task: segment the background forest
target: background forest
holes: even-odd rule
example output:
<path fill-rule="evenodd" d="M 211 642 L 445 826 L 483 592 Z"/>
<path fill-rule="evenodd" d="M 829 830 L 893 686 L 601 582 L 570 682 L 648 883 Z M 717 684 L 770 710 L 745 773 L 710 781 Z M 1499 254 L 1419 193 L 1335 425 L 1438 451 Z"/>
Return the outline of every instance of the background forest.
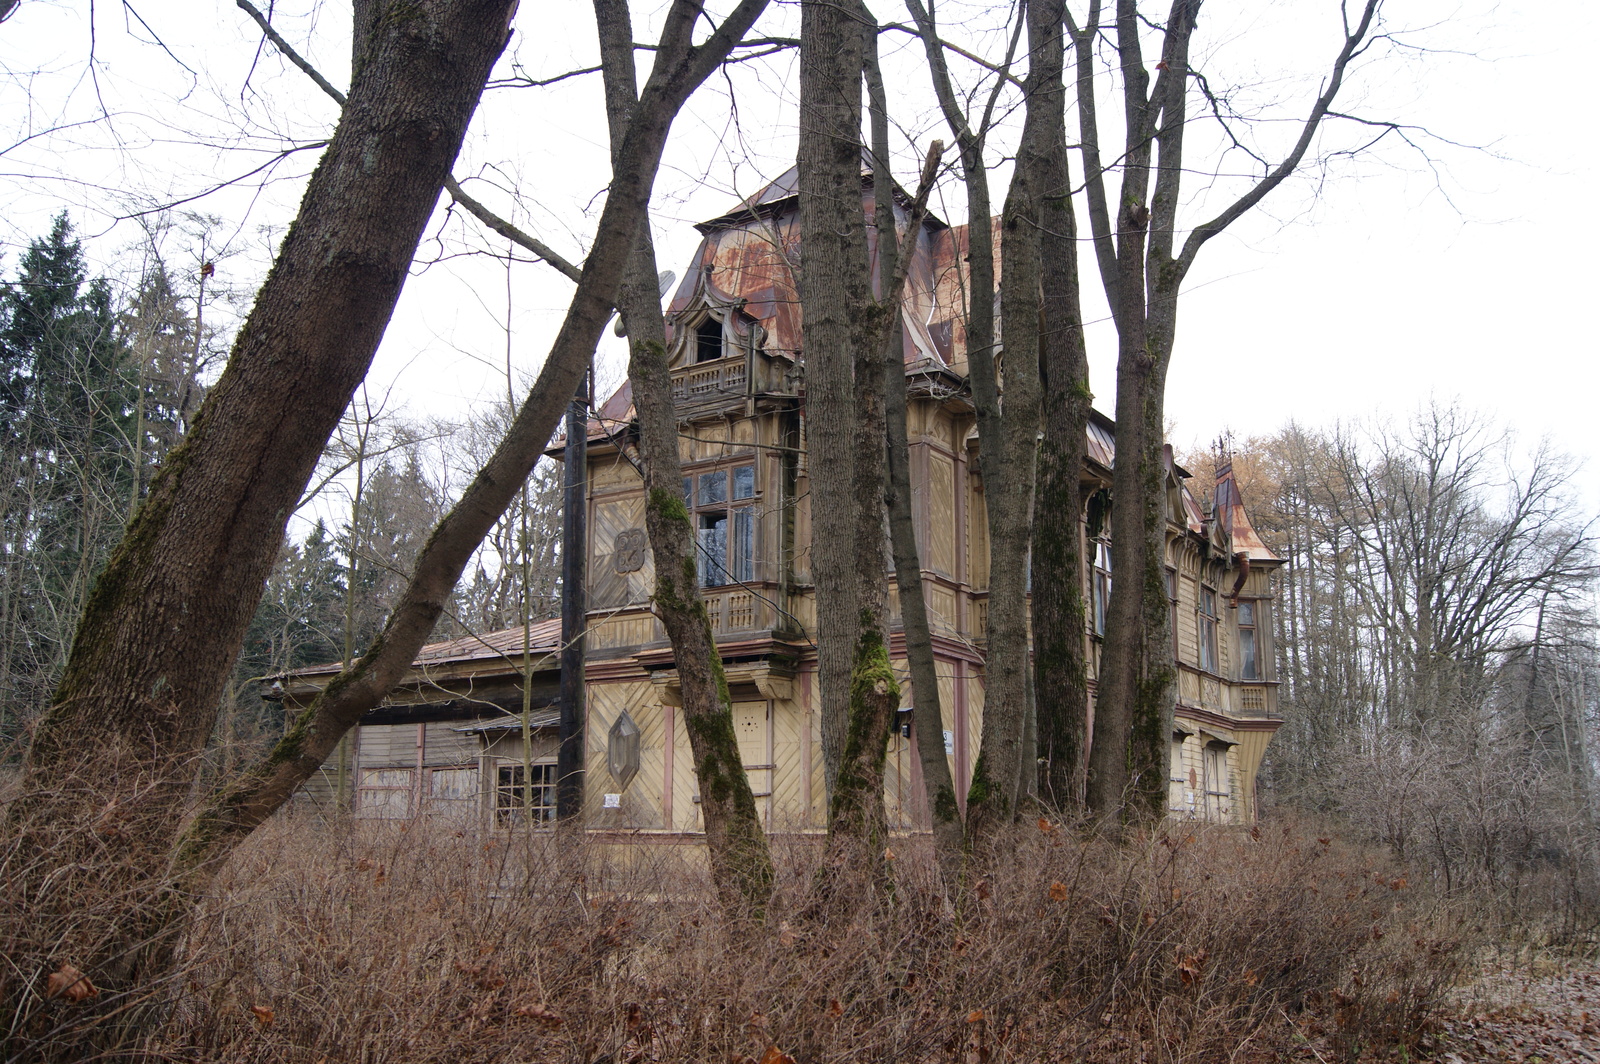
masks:
<path fill-rule="evenodd" d="M 205 218 L 158 226 L 121 264 L 132 281 L 90 276 L 81 241 L 64 211 L 49 231 L 32 243 L 0 290 L 0 470 L 0 743 L 11 762 L 58 680 L 90 590 L 161 461 L 183 436 L 233 338 L 203 319 L 252 293 L 218 291 L 203 257 Z M 506 407 L 487 404 L 465 422 L 417 422 L 362 394 L 341 422 L 302 501 L 295 530 L 283 543 L 226 690 L 211 757 L 223 773 L 280 737 L 286 722 L 258 678 L 301 666 L 344 660 L 378 634 L 428 532 L 449 507 L 451 486 L 480 465 L 505 429 Z M 559 595 L 559 487 L 547 462 L 484 543 L 439 629 L 441 639 L 520 624 L 525 603 L 532 621 L 556 615 Z M 187 265 L 168 264 L 175 251 Z"/>

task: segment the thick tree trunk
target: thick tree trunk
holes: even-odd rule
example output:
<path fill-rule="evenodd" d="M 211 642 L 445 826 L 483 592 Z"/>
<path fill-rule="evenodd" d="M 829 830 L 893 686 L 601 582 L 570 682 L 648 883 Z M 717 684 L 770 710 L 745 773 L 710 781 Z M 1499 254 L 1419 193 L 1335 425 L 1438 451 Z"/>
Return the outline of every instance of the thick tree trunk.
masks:
<path fill-rule="evenodd" d="M 811 551 L 817 607 L 818 681 L 821 703 L 822 744 L 831 809 L 846 748 L 853 665 L 863 633 L 858 563 L 857 459 L 855 374 L 861 309 L 871 303 L 861 177 L 861 78 L 863 58 L 860 5 L 852 0 L 807 0 L 802 5 L 799 171 L 799 210 L 802 256 L 801 291 L 809 477 L 813 533 Z"/>
<path fill-rule="evenodd" d="M 853 522 L 854 589 L 859 626 L 851 666 L 845 737 L 831 799 L 829 827 L 834 845 L 859 844 L 866 860 L 880 869 L 888 832 L 883 800 L 884 772 L 888 740 L 900 694 L 889 658 L 884 517 L 886 470 L 885 371 L 899 361 L 888 351 L 887 328 L 898 315 L 899 298 L 891 277 L 897 257 L 892 182 L 887 163 L 887 114 L 877 64 L 877 24 L 859 4 L 850 25 L 862 36 L 862 66 L 871 99 L 871 123 L 875 140 L 874 190 L 878 275 L 869 279 L 866 259 L 861 260 L 859 275 L 842 279 L 848 288 L 866 295 L 872 280 L 877 281 L 879 301 L 859 301 L 852 306 L 851 327 L 854 364 L 851 370 L 855 402 L 852 449 L 854 464 L 848 489 Z"/>
<path fill-rule="evenodd" d="M 185 437 L 164 463 L 85 606 L 61 682 L 37 729 L 24 766 L 23 799 L 7 810 L 8 828 L 43 855 L 7 884 L 56 936 L 36 947 L 13 943 L 16 978 L 2 980 L 8 1031 L 27 1032 L 33 980 L 48 958 L 69 957 L 103 989 L 126 990 L 164 968 L 189 900 L 169 890 L 172 846 L 220 707 L 220 696 L 284 534 L 285 524 L 383 334 L 415 251 L 491 69 L 507 38 L 510 0 L 444 1 L 375 28 L 336 129 L 221 377 Z M 102 1047 L 113 1047 L 133 1013 L 109 1004 L 112 1020 L 88 1035 Z"/>
<path fill-rule="evenodd" d="M 1078 78 L 1078 107 L 1093 244 L 1119 338 L 1116 467 L 1113 478 L 1111 606 L 1097 687 L 1094 737 L 1087 786 L 1088 805 L 1102 815 L 1154 816 L 1164 812 L 1175 682 L 1165 578 L 1167 467 L 1163 457 L 1164 385 L 1173 347 L 1180 286 L 1201 247 L 1261 201 L 1298 168 L 1340 88 L 1347 65 L 1367 41 L 1380 0 L 1366 0 L 1356 22 L 1347 21 L 1343 44 L 1290 152 L 1217 216 L 1192 227 L 1177 252 L 1177 212 L 1183 171 L 1189 48 L 1200 0 L 1172 0 L 1162 35 L 1162 55 L 1153 89 L 1139 43 L 1146 23 L 1135 0 L 1116 0 L 1116 38 L 1126 136 L 1119 159 L 1123 182 L 1113 223 L 1099 151 L 1094 86 L 1094 45 L 1100 34 L 1100 0 L 1091 0 L 1086 24 L 1074 30 Z"/>
<path fill-rule="evenodd" d="M 28 755 L 28 773 L 36 780 L 121 746 L 119 755 L 170 762 L 198 751 L 212 730 L 221 687 L 279 545 L 289 513 L 381 338 L 415 249 L 507 29 L 507 0 L 457 3 L 376 33 L 332 141 L 309 184 L 299 213 L 217 384 L 210 391 L 192 430 L 169 458 L 94 590 L 60 685 Z M 186 774 L 168 781 L 179 790 L 187 785 Z"/>
<path fill-rule="evenodd" d="M 1145 238 L 1149 222 L 1148 187 L 1155 109 L 1148 95 L 1149 78 L 1139 50 L 1140 25 L 1134 0 L 1118 0 L 1116 25 L 1121 76 L 1128 81 L 1124 93 L 1125 131 L 1123 177 L 1114 234 L 1099 161 L 1093 97 L 1093 42 L 1098 29 L 1099 3 L 1091 3 L 1089 23 L 1076 39 L 1079 88 L 1079 115 L 1096 252 L 1118 334 L 1115 466 L 1112 491 L 1112 589 L 1097 679 L 1094 744 L 1090 752 L 1086 791 L 1089 808 L 1100 816 L 1119 816 L 1125 808 L 1134 777 L 1132 738 L 1144 700 L 1140 674 L 1147 640 L 1143 592 L 1148 553 L 1145 516 L 1152 473 L 1143 460 L 1148 451 L 1144 437 L 1155 369 L 1147 341 L 1144 294 Z"/>
<path fill-rule="evenodd" d="M 1038 500 L 1032 552 L 1032 605 L 1039 800 L 1047 807 L 1068 813 L 1082 808 L 1087 734 L 1088 688 L 1086 651 L 1085 546 L 1082 539 L 1080 486 L 1091 400 L 1079 294 L 1076 221 L 1071 199 L 1065 139 L 1059 115 L 1053 118 L 1052 186 L 1045 192 L 1041 213 L 1042 310 L 1041 317 L 1042 434 L 1038 467 Z"/>
<path fill-rule="evenodd" d="M 920 0 L 907 0 L 907 6 L 916 21 L 942 112 L 956 140 L 968 202 L 966 341 L 969 376 L 980 441 L 978 464 L 986 495 L 1003 480 L 1000 441 L 1002 428 L 995 357 L 994 293 L 995 283 L 990 193 L 983 155 L 985 125 L 973 130 L 962 110 L 949 74 L 933 17 Z M 1004 792 L 996 788 L 998 780 L 1015 781 L 1020 767 L 1016 763 L 996 769 L 985 756 L 980 743 L 980 754 L 973 771 L 967 802 L 968 829 L 989 816 L 984 810 L 995 805 L 1000 796 L 1015 786 L 1008 781 Z M 984 729 L 986 743 L 991 727 L 991 701 L 986 690 Z M 991 545 L 991 597 L 995 570 Z M 992 530 L 995 517 L 991 509 L 988 521 Z M 1002 706 L 996 721 L 1008 716 Z M 993 675 L 986 663 L 986 683 Z M 991 613 L 989 644 L 993 646 Z"/>
<path fill-rule="evenodd" d="M 742 761 L 733 725 L 731 699 L 706 608 L 697 586 L 694 531 L 682 498 L 678 435 L 650 224 L 647 215 L 639 228 L 635 253 L 618 303 L 630 345 L 630 372 L 647 500 L 646 521 L 656 572 L 655 607 L 672 645 L 680 683 L 681 705 L 695 763 L 713 877 L 725 909 L 761 916 L 770 899 L 774 872 L 766 837 Z M 614 142 L 620 144 L 637 103 L 631 22 L 625 0 L 595 0 L 609 121 Z"/>
<path fill-rule="evenodd" d="M 1003 217 L 1001 307 L 1005 348 L 1002 408 L 986 419 L 979 415 L 990 552 L 990 577 L 984 725 L 978 765 L 968 803 L 969 833 L 976 836 L 987 827 L 1017 815 L 1036 783 L 1031 700 L 1027 577 L 1032 534 L 1040 410 L 1040 345 L 1041 237 L 1045 194 L 1054 189 L 1055 131 L 1061 123 L 1061 12 L 1059 3 L 1029 4 L 1026 13 L 1029 53 L 1025 119 Z M 995 375 L 994 360 L 970 353 L 976 397 L 980 378 Z"/>

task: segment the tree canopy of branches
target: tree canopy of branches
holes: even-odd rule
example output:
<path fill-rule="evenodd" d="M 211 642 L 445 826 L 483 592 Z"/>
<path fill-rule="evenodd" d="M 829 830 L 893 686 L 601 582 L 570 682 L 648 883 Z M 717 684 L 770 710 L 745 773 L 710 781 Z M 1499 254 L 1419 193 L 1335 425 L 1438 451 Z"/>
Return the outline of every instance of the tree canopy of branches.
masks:
<path fill-rule="evenodd" d="M 1235 458 L 1262 532 L 1286 560 L 1275 637 L 1286 722 L 1268 753 L 1269 792 L 1281 803 L 1343 815 L 1401 852 L 1431 861 L 1452 888 L 1479 882 L 1489 886 L 1558 852 L 1594 887 L 1595 753 L 1589 740 L 1596 724 L 1594 592 L 1599 574 L 1594 523 L 1575 502 L 1576 465 L 1543 443 L 1523 453 L 1503 428 L 1457 406 L 1432 403 L 1402 422 L 1347 425 L 1323 431 L 1292 425 L 1273 436 L 1244 442 Z M 1196 473 L 1207 468 L 1210 455 L 1185 460 Z"/>

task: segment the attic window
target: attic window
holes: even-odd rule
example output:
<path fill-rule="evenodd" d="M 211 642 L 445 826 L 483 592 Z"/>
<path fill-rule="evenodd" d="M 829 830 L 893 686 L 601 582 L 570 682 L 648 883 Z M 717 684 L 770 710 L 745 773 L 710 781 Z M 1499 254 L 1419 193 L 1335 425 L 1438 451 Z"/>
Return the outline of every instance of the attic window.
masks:
<path fill-rule="evenodd" d="M 696 362 L 705 362 L 721 359 L 724 355 L 724 336 L 722 323 L 714 318 L 707 317 L 696 329 Z"/>

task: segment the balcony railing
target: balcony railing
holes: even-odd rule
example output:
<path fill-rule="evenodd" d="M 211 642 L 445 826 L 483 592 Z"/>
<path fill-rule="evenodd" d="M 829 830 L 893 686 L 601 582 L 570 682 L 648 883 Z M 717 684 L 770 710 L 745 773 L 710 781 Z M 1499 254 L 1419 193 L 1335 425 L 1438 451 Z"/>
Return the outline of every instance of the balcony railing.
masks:
<path fill-rule="evenodd" d="M 726 396 L 744 396 L 747 383 L 747 366 L 744 358 L 735 356 L 711 362 L 695 364 L 675 371 L 672 376 L 673 397 L 675 403 L 692 405 Z"/>

